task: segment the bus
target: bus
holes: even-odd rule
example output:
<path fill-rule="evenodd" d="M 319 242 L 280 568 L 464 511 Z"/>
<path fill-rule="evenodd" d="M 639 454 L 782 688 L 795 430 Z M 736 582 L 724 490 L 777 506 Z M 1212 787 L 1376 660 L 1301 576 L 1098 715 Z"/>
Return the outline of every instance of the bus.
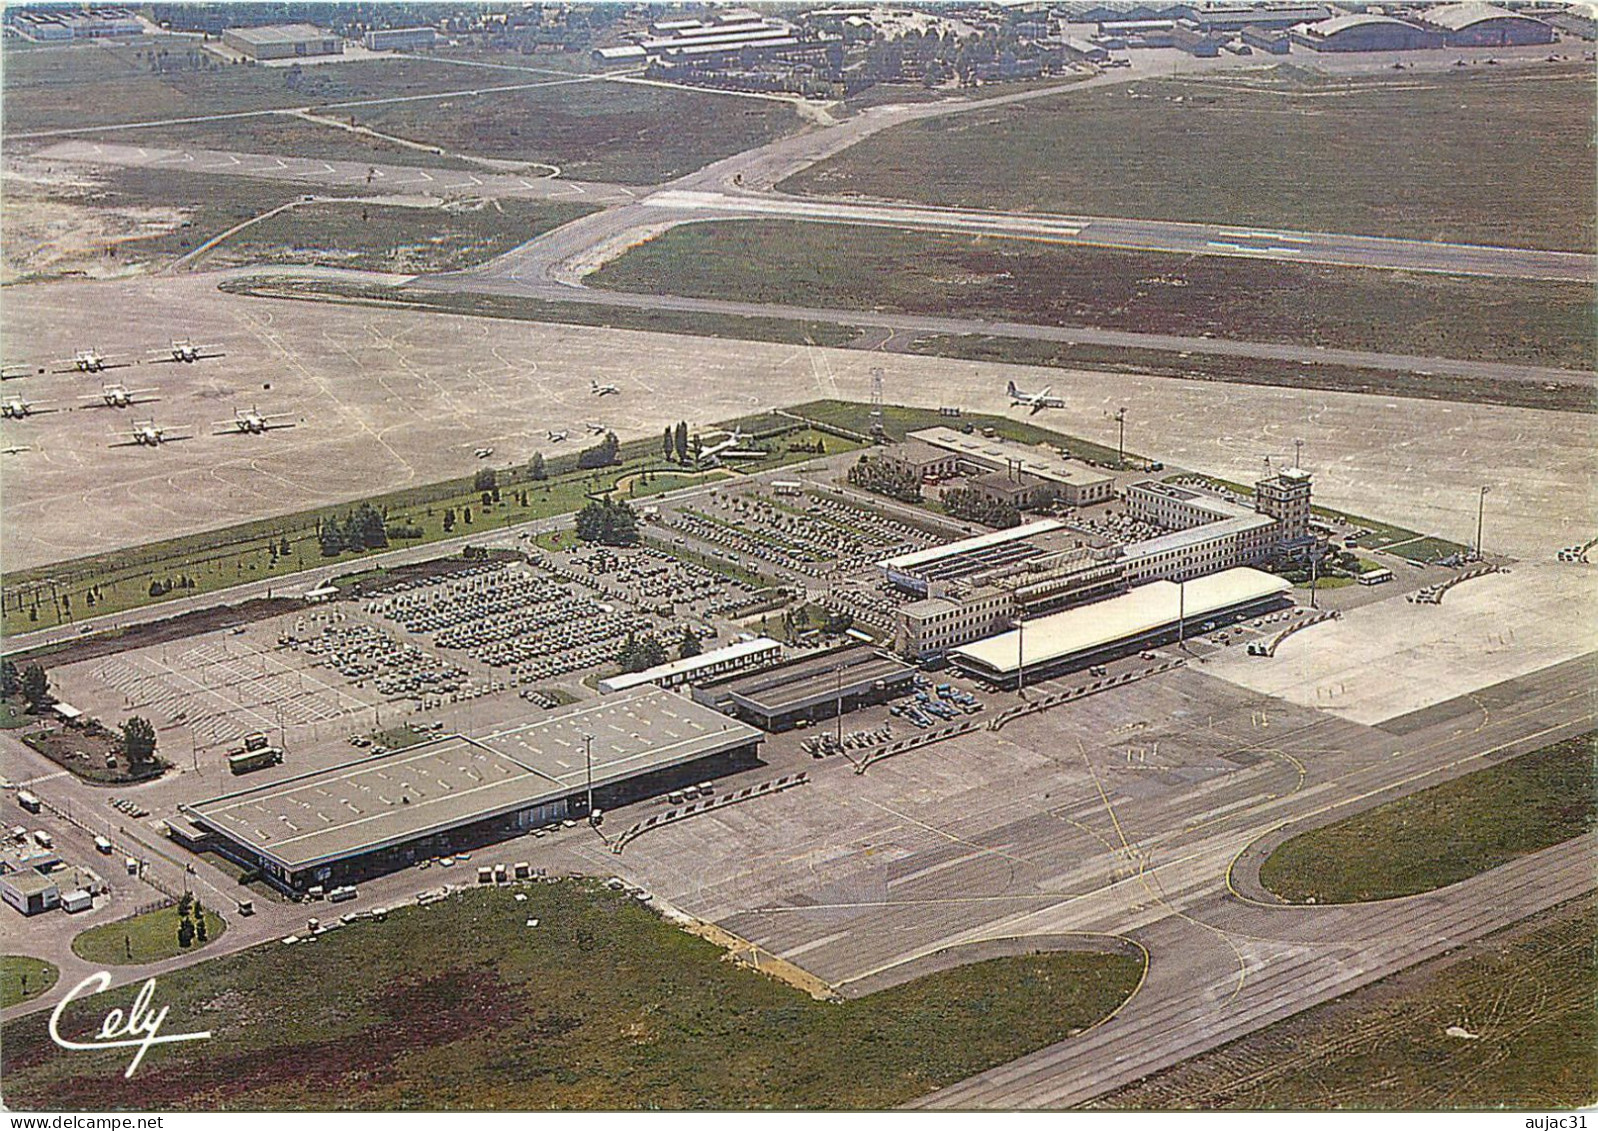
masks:
<path fill-rule="evenodd" d="M 1359 573 L 1357 580 L 1360 585 L 1371 586 L 1394 580 L 1394 573 L 1388 568 L 1377 568 Z"/>
<path fill-rule="evenodd" d="M 242 751 L 228 756 L 228 764 L 231 774 L 241 774 L 280 764 L 283 759 L 283 751 L 275 747 L 266 747 L 261 749 Z"/>

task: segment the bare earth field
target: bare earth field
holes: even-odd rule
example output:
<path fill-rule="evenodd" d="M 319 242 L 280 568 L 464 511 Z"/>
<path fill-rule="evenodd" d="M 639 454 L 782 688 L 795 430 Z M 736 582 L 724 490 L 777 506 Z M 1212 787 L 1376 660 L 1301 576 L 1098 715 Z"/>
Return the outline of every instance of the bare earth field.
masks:
<path fill-rule="evenodd" d="M 1546 72 L 1498 76 L 1479 71 L 1346 81 L 1286 73 L 1243 80 L 1152 81 L 1068 94 L 1019 106 L 895 127 L 783 183 L 786 190 L 819 195 L 856 194 L 955 206 L 1246 224 L 1496 245 L 1587 250 L 1593 243 L 1594 98 L 1591 73 L 1551 67 Z"/>
<path fill-rule="evenodd" d="M 467 473 L 478 446 L 496 447 L 495 462 L 521 462 L 550 445 L 545 429 L 579 429 L 596 418 L 627 438 L 658 434 L 661 424 L 684 418 L 698 424 L 816 398 L 869 399 L 869 370 L 881 365 L 891 402 L 1012 412 L 1002 391 L 1008 377 L 1030 389 L 1048 383 L 1067 405 L 1036 420 L 1101 444 L 1116 442 L 1115 409 L 1128 406 L 1128 446 L 1233 481 L 1252 481 L 1266 455 L 1290 454 L 1301 437 L 1320 503 L 1466 542 L 1474 535 L 1477 486 L 1491 467 L 1490 548 L 1513 556 L 1547 558 L 1560 547 L 1592 537 L 1588 500 L 1598 482 L 1598 453 L 1591 416 L 1054 370 L 812 348 L 262 300 L 218 293 L 212 276 L 14 287 L 6 295 L 9 340 L 26 346 L 7 363 L 44 363 L 92 344 L 113 358 L 137 359 L 181 335 L 220 345 L 228 356 L 195 364 L 109 370 L 104 378 L 161 390 L 145 415 L 176 431 L 228 418 L 237 403 L 294 413 L 303 425 L 263 437 L 201 437 L 157 449 L 104 448 L 123 415 L 108 409 L 76 409 L 4 423 L 4 446 L 30 446 L 0 464 L 8 517 L 0 547 L 10 568 L 19 568 Z M 7 392 L 64 406 L 101 387 L 94 375 L 49 375 L 7 384 Z M 621 384 L 623 394 L 600 403 L 587 393 L 590 378 Z M 85 309 L 119 310 L 121 317 L 84 329 Z"/>

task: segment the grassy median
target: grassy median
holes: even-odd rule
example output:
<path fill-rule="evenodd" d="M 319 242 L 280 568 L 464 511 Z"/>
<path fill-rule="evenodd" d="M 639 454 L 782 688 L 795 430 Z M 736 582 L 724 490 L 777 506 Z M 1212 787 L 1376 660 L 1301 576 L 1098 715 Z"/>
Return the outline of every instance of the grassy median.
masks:
<path fill-rule="evenodd" d="M 1591 830 L 1598 819 L 1598 796 L 1595 792 L 1594 760 L 1598 753 L 1598 732 L 1589 732 L 1399 799 L 1292 838 L 1273 851 L 1259 870 L 1264 887 L 1293 902 L 1346 903 L 1406 896 L 1447 886 Z"/>
<path fill-rule="evenodd" d="M 157 993 L 171 1008 L 168 1030 L 211 1029 L 211 1041 L 154 1050 L 131 1082 L 122 1078 L 120 1051 L 63 1058 L 52 1048 L 39 1015 L 3 1027 L 6 1103 L 21 1108 L 157 1109 L 605 1109 L 886 1108 L 1066 1037 L 1104 1017 L 1129 997 L 1141 974 L 1142 961 L 1114 954 L 1068 953 L 1000 959 L 942 972 L 856 1000 L 824 1003 L 725 958 L 723 950 L 664 922 L 636 901 L 593 884 L 566 882 L 474 891 L 291 946 L 272 943 L 162 977 Z M 71 1037 L 93 1026 L 112 1002 L 107 998 L 70 1011 L 62 1030 Z"/>

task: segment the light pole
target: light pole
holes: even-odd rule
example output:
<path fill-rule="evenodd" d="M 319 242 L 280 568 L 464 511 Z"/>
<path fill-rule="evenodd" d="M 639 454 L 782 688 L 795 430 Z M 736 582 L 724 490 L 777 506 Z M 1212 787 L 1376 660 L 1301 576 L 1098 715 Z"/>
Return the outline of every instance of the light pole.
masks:
<path fill-rule="evenodd" d="M 1125 461 L 1124 452 L 1124 427 L 1127 409 L 1122 406 L 1117 412 L 1114 418 L 1118 425 L 1118 453 L 1117 470 L 1123 469 Z"/>
<path fill-rule="evenodd" d="M 1485 497 L 1490 490 L 1490 486 L 1484 485 L 1479 488 L 1478 511 L 1478 519 L 1476 537 L 1476 559 L 1479 561 L 1483 559 L 1483 522 Z"/>
<path fill-rule="evenodd" d="M 593 782 L 591 749 L 592 751 L 592 735 L 584 734 L 586 781 L 587 811 L 590 821 L 592 821 L 593 807 Z"/>
<path fill-rule="evenodd" d="M 1015 621 L 1017 636 L 1018 655 L 1017 684 L 1018 697 L 1024 698 L 1024 615 L 1019 608 Z"/>

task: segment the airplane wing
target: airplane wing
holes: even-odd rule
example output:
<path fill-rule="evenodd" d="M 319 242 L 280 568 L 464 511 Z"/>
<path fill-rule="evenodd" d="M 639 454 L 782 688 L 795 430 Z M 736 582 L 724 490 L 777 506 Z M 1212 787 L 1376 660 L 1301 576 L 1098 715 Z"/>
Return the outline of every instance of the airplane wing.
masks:
<path fill-rule="evenodd" d="M 1036 415 L 1041 409 L 1045 407 L 1045 403 L 1040 399 L 1033 399 L 1030 403 L 1029 416 Z"/>
<path fill-rule="evenodd" d="M 291 421 L 278 422 L 274 423 L 269 418 L 264 424 L 264 430 L 273 430 L 290 428 L 295 427 L 297 422 Z"/>

